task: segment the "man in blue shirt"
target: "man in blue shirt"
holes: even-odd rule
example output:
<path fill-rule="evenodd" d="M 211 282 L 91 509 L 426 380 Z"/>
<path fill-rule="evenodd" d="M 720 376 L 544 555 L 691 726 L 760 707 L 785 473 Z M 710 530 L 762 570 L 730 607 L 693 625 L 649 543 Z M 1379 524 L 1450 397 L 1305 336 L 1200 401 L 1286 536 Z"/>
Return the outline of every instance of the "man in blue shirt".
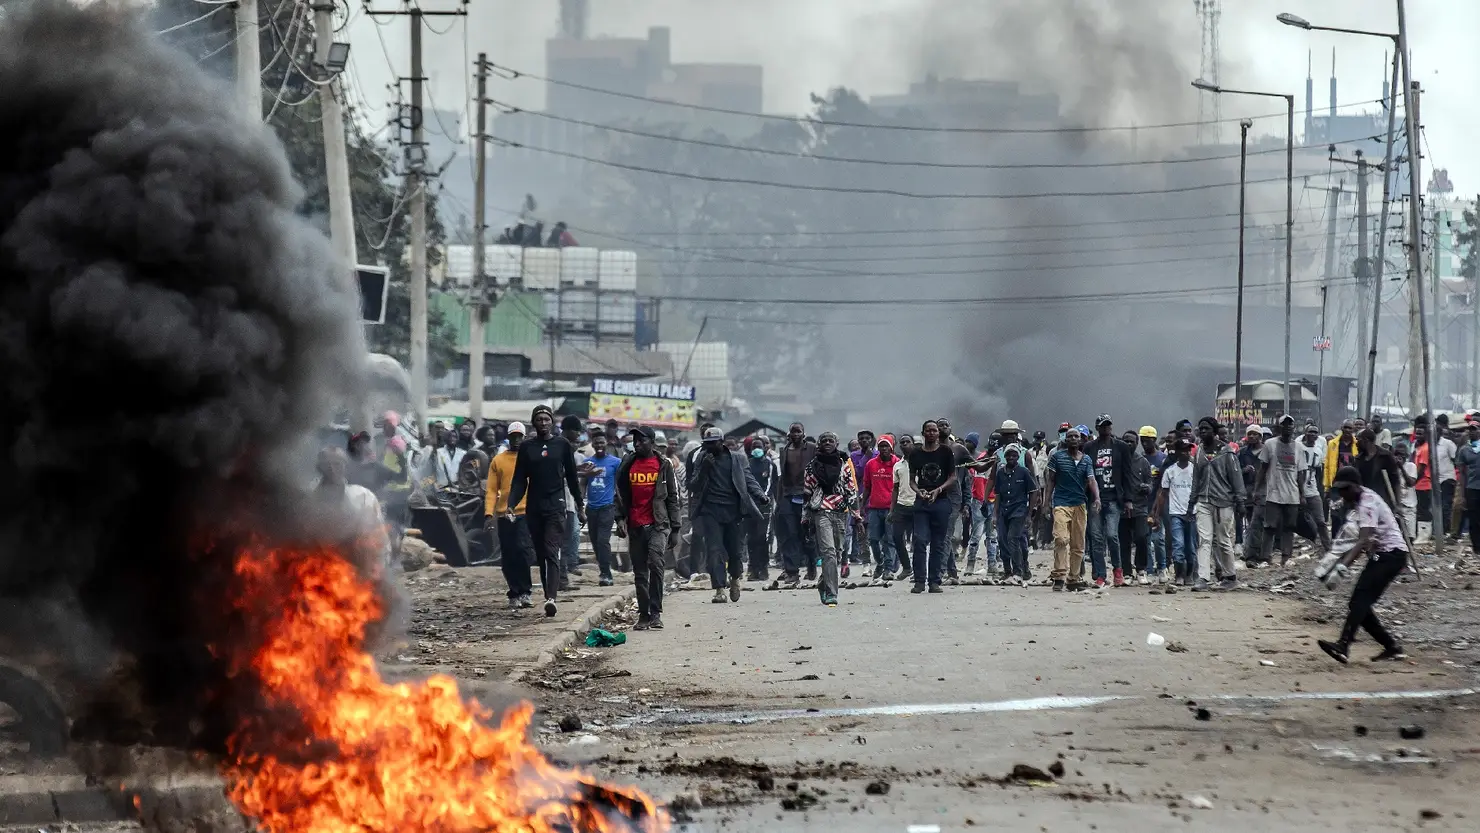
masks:
<path fill-rule="evenodd" d="M 995 473 L 996 511 L 1005 582 L 1020 586 L 1031 579 L 1027 558 L 1025 529 L 1037 492 L 1037 482 L 1028 468 L 1018 464 L 1023 453 L 1020 445 L 1012 443 L 1003 450 L 1005 462 Z"/>
<path fill-rule="evenodd" d="M 614 523 L 616 519 L 615 494 L 616 485 L 615 474 L 622 461 L 618 457 L 607 453 L 607 439 L 602 433 L 591 437 L 592 454 L 578 469 L 587 486 L 588 533 L 598 564 L 601 586 L 613 586 L 611 539 Z"/>
<path fill-rule="evenodd" d="M 1099 495 L 1090 460 L 1082 451 L 1083 433 L 1077 427 L 1066 432 L 1063 448 L 1050 456 L 1046 485 L 1052 496 L 1055 557 L 1051 576 L 1055 593 L 1069 589 L 1075 591 L 1083 589 L 1085 537 L 1088 512 L 1100 510 Z"/>

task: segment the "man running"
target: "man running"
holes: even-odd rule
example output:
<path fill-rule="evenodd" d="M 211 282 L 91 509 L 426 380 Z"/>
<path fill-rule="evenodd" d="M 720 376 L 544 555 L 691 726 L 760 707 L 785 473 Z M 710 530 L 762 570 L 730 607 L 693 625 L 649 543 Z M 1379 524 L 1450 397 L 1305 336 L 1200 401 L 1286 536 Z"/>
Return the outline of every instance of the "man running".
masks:
<path fill-rule="evenodd" d="M 1065 432 L 1063 448 L 1050 455 L 1046 490 L 1052 494 L 1055 557 L 1051 577 L 1054 592 L 1082 590 L 1087 518 L 1089 512 L 1099 512 L 1100 500 L 1091 462 L 1081 448 L 1082 434 L 1076 427 Z"/>
<path fill-rule="evenodd" d="M 1337 642 L 1318 640 L 1318 644 L 1324 652 L 1342 664 L 1348 663 L 1350 648 L 1359 629 L 1364 629 L 1384 650 L 1373 658 L 1373 662 L 1406 659 L 1406 654 L 1400 644 L 1384 627 L 1373 609 L 1389 585 L 1401 574 L 1408 562 L 1409 552 L 1392 510 L 1376 492 L 1361 485 L 1360 474 L 1351 466 L 1338 471 L 1332 484 L 1347 506 L 1347 524 L 1340 538 L 1345 541 L 1356 540 L 1344 555 L 1327 554 L 1317 567 L 1316 576 L 1332 587 L 1352 564 L 1365 553 L 1370 558 L 1358 578 L 1349 602 L 1349 612 Z"/>
<path fill-rule="evenodd" d="M 618 536 L 627 538 L 639 615 L 633 630 L 662 629 L 662 602 L 665 568 L 665 553 L 676 546 L 679 533 L 679 517 L 678 482 L 671 461 L 656 452 L 653 446 L 654 434 L 651 428 L 636 426 L 632 432 L 633 452 L 623 460 L 615 474 Z"/>
<path fill-rule="evenodd" d="M 561 559 L 561 549 L 566 543 L 566 518 L 568 501 L 573 498 L 578 522 L 584 523 L 585 516 L 573 447 L 564 437 L 555 435 L 553 410 L 544 404 L 535 406 L 531 419 L 537 435 L 520 445 L 513 474 L 508 504 L 515 507 L 525 501 L 525 516 L 539 566 L 545 599 L 544 610 L 547 617 L 555 617 L 557 610 L 556 602 L 564 571 Z"/>

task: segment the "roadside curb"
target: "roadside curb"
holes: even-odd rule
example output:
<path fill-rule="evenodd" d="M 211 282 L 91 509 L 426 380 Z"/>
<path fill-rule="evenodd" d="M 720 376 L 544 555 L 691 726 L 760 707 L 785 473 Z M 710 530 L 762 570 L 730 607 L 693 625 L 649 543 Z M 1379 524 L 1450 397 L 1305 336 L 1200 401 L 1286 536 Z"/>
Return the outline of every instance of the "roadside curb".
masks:
<path fill-rule="evenodd" d="M 540 648 L 532 666 L 515 670 L 507 677 L 510 684 L 520 684 L 530 672 L 553 664 L 564 651 L 572 647 L 603 619 L 612 612 L 630 603 L 635 597 L 635 587 L 608 597 L 588 608 L 584 615 L 575 621 L 558 635 L 547 642 Z"/>
<path fill-rule="evenodd" d="M 93 823 L 125 821 L 141 818 L 172 817 L 190 818 L 228 809 L 230 806 L 219 783 L 169 786 L 148 786 L 125 790 L 81 786 L 0 794 L 0 825 L 42 825 L 58 823 Z"/>

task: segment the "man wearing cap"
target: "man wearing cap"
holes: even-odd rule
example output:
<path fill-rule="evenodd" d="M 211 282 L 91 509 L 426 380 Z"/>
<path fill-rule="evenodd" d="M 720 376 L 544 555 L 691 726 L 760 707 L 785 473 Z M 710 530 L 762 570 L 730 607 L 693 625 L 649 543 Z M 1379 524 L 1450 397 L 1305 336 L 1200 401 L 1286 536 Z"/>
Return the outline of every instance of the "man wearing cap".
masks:
<path fill-rule="evenodd" d="M 615 474 L 617 518 L 617 535 L 627 538 L 639 615 L 633 630 L 662 629 L 662 603 L 666 552 L 676 546 L 679 529 L 678 481 L 671 462 L 653 447 L 654 434 L 651 428 L 638 425 L 632 431 L 633 452 L 623 459 Z"/>
<path fill-rule="evenodd" d="M 859 448 L 848 452 L 857 479 L 862 480 L 867 462 L 877 456 L 876 445 L 876 435 L 867 429 L 857 432 L 856 439 Z M 866 529 L 863 535 L 853 534 L 852 539 L 852 546 L 847 558 L 853 563 L 866 563 L 869 559 L 869 550 L 865 542 L 867 534 Z"/>
<path fill-rule="evenodd" d="M 523 500 L 512 506 L 508 502 L 520 446 L 525 434 L 525 426 L 519 422 L 512 422 L 507 429 L 507 446 L 491 459 L 485 492 L 485 527 L 491 532 L 496 532 L 501 552 L 501 568 L 506 581 L 509 606 L 511 610 L 532 607 L 531 595 L 532 591 L 531 564 L 533 546 L 525 517 L 525 508 Z"/>
<path fill-rule="evenodd" d="M 1261 464 L 1260 457 L 1265 438 L 1264 428 L 1256 423 L 1246 427 L 1243 444 L 1237 452 L 1246 494 L 1252 495 L 1250 504 L 1245 507 L 1245 516 L 1239 519 L 1236 531 L 1236 541 L 1241 540 L 1243 547 L 1242 554 L 1247 563 L 1257 563 L 1262 553 L 1264 534 L 1263 514 L 1264 510 L 1264 494 L 1257 476 Z"/>
<path fill-rule="evenodd" d="M 1260 550 L 1245 559 L 1251 563 L 1268 564 L 1272 559 L 1272 550 L 1277 538 L 1282 558 L 1281 567 L 1293 559 L 1293 537 L 1303 503 L 1302 495 L 1308 475 L 1300 449 L 1294 437 L 1294 417 L 1284 413 L 1276 422 L 1277 435 L 1261 446 L 1255 494 L 1264 494 L 1264 508 L 1262 518 L 1265 529 Z"/>
<path fill-rule="evenodd" d="M 1112 417 L 1103 413 L 1095 420 L 1096 438 L 1084 446 L 1083 451 L 1091 463 L 1097 482 L 1100 504 L 1099 511 L 1090 513 L 1088 523 L 1093 580 L 1096 587 L 1104 587 L 1107 579 L 1107 562 L 1119 561 L 1120 543 L 1120 522 L 1122 515 L 1131 512 L 1133 496 L 1130 491 L 1129 480 L 1132 453 L 1130 447 L 1114 435 Z M 1116 566 L 1114 574 L 1118 584 L 1124 584 L 1121 567 Z"/>
<path fill-rule="evenodd" d="M 1024 453 L 1020 445 L 1014 441 L 1002 450 L 1005 461 L 993 474 L 993 484 L 997 502 L 996 510 L 999 542 L 1003 565 L 1004 581 L 1020 587 L 1032 579 L 1027 555 L 1026 525 L 1038 499 L 1038 483 L 1031 470 L 1019 463 Z"/>
<path fill-rule="evenodd" d="M 1327 554 L 1316 567 L 1316 578 L 1333 589 L 1353 563 L 1365 553 L 1369 559 L 1357 580 L 1349 604 L 1349 611 L 1338 641 L 1317 640 L 1324 652 L 1342 664 L 1348 663 L 1350 649 L 1359 629 L 1364 629 L 1384 649 L 1373 658 L 1374 662 L 1405 659 L 1407 655 L 1396 639 L 1385 629 L 1373 609 L 1389 585 L 1402 573 L 1408 562 L 1409 550 L 1391 508 L 1376 492 L 1361 485 L 1361 474 L 1352 467 L 1343 467 L 1334 477 L 1332 487 L 1346 504 L 1347 524 L 1339 537 L 1339 542 L 1355 541 L 1343 555 Z"/>
<path fill-rule="evenodd" d="M 1192 497 L 1197 526 L 1197 560 L 1194 593 L 1212 589 L 1211 580 L 1215 566 L 1225 586 L 1230 589 L 1237 586 L 1234 544 L 1236 519 L 1242 515 L 1246 492 L 1238 458 L 1218 436 L 1219 423 L 1212 417 L 1204 417 L 1199 421 L 1200 443 L 1195 457 Z M 1191 583 L 1193 575 L 1185 579 Z"/>
<path fill-rule="evenodd" d="M 763 434 L 746 438 L 744 445 L 747 456 L 747 464 L 761 491 L 773 499 L 771 507 L 761 507 L 762 512 L 746 520 L 744 524 L 745 545 L 749 559 L 746 574 L 747 580 L 762 581 L 769 579 L 770 551 L 770 524 L 779 478 L 777 463 L 768 456 L 769 441 Z"/>
<path fill-rule="evenodd" d="M 1325 478 L 1322 470 L 1326 455 L 1325 443 L 1321 439 L 1318 427 L 1313 423 L 1307 423 L 1299 442 L 1298 450 L 1302 456 L 1305 475 L 1302 491 L 1302 501 L 1306 517 L 1312 527 L 1322 551 L 1329 551 L 1331 547 L 1331 537 L 1326 517 L 1325 502 L 1321 489 Z"/>
<path fill-rule="evenodd" d="M 761 506 L 769 506 L 770 500 L 753 477 L 742 453 L 727 448 L 723 432 L 711 425 L 703 431 L 701 450 L 695 455 L 691 474 L 690 507 L 694 529 L 694 545 L 697 549 L 701 540 L 713 591 L 712 603 L 725 604 L 727 587 L 729 602 L 739 602 L 745 552 L 742 543 L 742 523 L 761 513 Z"/>
<path fill-rule="evenodd" d="M 544 610 L 547 617 L 556 616 L 556 602 L 564 574 L 560 551 L 567 541 L 565 520 L 569 504 L 573 499 L 578 522 L 584 522 L 585 516 L 573 447 L 565 437 L 555 434 L 553 410 L 544 404 L 535 406 L 531 420 L 537 434 L 521 443 L 516 460 L 508 502 L 510 506 L 517 506 L 527 498 L 525 515 L 540 570 L 545 599 Z"/>

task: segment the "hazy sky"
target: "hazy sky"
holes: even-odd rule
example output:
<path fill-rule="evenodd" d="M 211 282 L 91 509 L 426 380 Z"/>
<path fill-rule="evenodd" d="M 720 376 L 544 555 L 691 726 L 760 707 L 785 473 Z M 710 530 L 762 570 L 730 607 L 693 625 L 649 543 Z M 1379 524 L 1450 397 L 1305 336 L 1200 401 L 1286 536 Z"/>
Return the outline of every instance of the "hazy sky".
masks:
<path fill-rule="evenodd" d="M 1007 78 L 1052 74 L 1054 67 L 1018 68 L 995 61 L 994 38 L 1017 36 L 1017 26 L 994 26 L 994 16 L 1008 0 L 745 0 L 592 0 L 591 35 L 642 37 L 650 25 L 670 25 L 674 61 L 750 62 L 764 65 L 766 110 L 792 113 L 806 108 L 809 94 L 842 84 L 868 95 L 899 92 L 931 71 L 943 76 Z M 1395 0 L 1234 0 L 1223 4 L 1221 83 L 1296 94 L 1302 105 L 1308 52 L 1313 53 L 1317 109 L 1325 106 L 1332 47 L 1336 49 L 1340 104 L 1377 99 L 1381 89 L 1386 39 L 1297 30 L 1275 22 L 1277 12 L 1290 11 L 1318 24 L 1396 32 Z M 1480 130 L 1480 109 L 1473 107 L 1473 85 L 1480 77 L 1475 38 L 1480 31 L 1480 2 L 1409 0 L 1416 79 L 1424 85 L 1423 120 L 1427 127 L 1428 168 L 1447 166 L 1460 194 L 1480 191 L 1480 162 L 1466 152 Z M 440 108 L 457 109 L 464 102 L 469 56 L 485 50 L 498 63 L 543 74 L 545 39 L 557 32 L 558 0 L 474 0 L 464 39 L 463 22 L 431 21 L 442 34 L 427 33 L 426 49 L 433 99 Z M 384 18 L 380 29 L 358 10 L 350 27 L 358 88 L 373 106 L 387 100 L 394 71 L 408 75 L 406 18 Z M 1184 53 L 1190 77 L 1196 73 L 1199 46 L 1195 13 L 1189 0 L 1163 0 L 1177 25 L 1166 40 Z M 540 82 L 495 80 L 492 95 L 524 107 L 539 107 L 544 96 Z M 1223 118 L 1271 113 L 1278 102 L 1225 96 Z M 1166 104 L 1178 121 L 1196 118 L 1197 97 L 1189 87 L 1186 96 Z M 1125 123 L 1165 120 L 1166 114 L 1120 114 Z M 1283 132 L 1279 119 L 1259 121 L 1255 132 Z M 455 0 L 422 0 L 425 9 L 455 8 Z M 397 9 L 398 0 L 371 0 L 374 8 Z M 1035 5 L 1046 13 L 1060 3 L 1042 0 Z M 1227 124 L 1224 139 L 1236 137 L 1236 126 Z M 1097 0 L 1074 0 L 1080 7 L 1094 7 Z M 1169 87 L 1179 79 L 1153 79 Z"/>

